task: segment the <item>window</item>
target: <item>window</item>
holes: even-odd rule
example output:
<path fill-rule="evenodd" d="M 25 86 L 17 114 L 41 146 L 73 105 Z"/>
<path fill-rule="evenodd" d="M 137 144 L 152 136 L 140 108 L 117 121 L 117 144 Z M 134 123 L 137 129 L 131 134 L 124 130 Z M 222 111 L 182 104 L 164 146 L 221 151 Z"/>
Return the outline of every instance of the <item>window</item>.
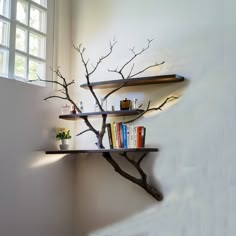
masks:
<path fill-rule="evenodd" d="M 32 81 L 36 81 L 33 83 L 40 85 L 45 86 L 45 83 L 37 81 L 37 76 L 45 80 L 48 69 L 47 68 L 53 65 L 52 60 L 53 50 L 52 52 L 53 26 L 53 10 L 54 6 L 52 0 L 0 0 L 0 76 L 27 82 Z"/>

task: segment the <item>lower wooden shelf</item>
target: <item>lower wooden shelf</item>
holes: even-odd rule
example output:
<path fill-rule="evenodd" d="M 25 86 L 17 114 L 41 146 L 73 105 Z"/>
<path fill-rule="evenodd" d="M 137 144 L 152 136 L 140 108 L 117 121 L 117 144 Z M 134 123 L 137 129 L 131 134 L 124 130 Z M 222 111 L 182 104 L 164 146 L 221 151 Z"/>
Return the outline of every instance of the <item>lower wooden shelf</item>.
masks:
<path fill-rule="evenodd" d="M 47 154 L 68 154 L 85 153 L 112 153 L 129 152 L 147 152 L 145 153 L 152 152 L 158 152 L 158 148 L 129 148 L 127 149 L 121 148 L 117 149 L 98 149 L 90 150 L 92 149 L 71 150 L 51 150 L 44 152 Z"/>

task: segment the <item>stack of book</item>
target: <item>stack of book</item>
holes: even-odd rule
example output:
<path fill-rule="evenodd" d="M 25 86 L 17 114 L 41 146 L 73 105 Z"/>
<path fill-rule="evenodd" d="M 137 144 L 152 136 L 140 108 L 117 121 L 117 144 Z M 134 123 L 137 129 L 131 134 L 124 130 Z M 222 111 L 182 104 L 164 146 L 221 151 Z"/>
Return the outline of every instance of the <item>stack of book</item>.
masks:
<path fill-rule="evenodd" d="M 109 143 L 111 149 L 122 148 L 140 148 L 145 147 L 145 143 L 146 129 L 144 126 L 137 126 L 121 123 L 123 122 L 114 122 L 112 123 L 107 123 L 106 127 L 108 135 Z"/>

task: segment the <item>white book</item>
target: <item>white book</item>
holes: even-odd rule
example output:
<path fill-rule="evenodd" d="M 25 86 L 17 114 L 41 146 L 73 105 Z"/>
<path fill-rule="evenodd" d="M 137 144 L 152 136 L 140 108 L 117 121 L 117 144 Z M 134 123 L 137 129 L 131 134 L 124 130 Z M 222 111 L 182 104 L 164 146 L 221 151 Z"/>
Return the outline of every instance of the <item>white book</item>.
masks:
<path fill-rule="evenodd" d="M 126 133 L 127 137 L 127 148 L 131 148 L 131 140 L 130 129 L 130 125 L 125 126 L 127 127 L 126 131 L 127 135 Z"/>

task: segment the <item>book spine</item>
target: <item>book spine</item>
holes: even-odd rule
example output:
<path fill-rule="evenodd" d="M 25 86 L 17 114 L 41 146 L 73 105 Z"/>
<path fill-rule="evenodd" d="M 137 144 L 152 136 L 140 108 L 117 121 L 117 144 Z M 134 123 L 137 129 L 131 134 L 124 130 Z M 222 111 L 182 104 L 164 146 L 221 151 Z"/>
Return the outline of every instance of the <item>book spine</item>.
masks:
<path fill-rule="evenodd" d="M 116 125 L 114 121 L 112 124 L 111 122 L 111 128 L 112 138 L 113 148 L 117 148 L 117 144 L 116 129 Z"/>
<path fill-rule="evenodd" d="M 127 144 L 127 148 L 131 148 L 131 144 L 130 131 L 130 125 L 126 125 L 126 130 Z"/>
<path fill-rule="evenodd" d="M 124 136 L 123 123 L 121 122 L 119 123 L 120 129 L 120 144 L 121 142 L 120 148 L 124 148 Z"/>
<path fill-rule="evenodd" d="M 137 127 L 136 126 L 132 126 L 131 129 L 131 134 L 132 132 L 131 137 L 131 148 L 136 148 L 137 142 Z"/>
<path fill-rule="evenodd" d="M 142 147 L 145 147 L 145 143 L 146 133 L 146 127 L 143 127 L 142 130 Z"/>
<path fill-rule="evenodd" d="M 141 126 L 137 126 L 136 129 L 136 137 L 137 135 L 136 140 L 136 146 L 137 148 L 141 148 L 142 146 L 142 131 L 143 127 Z"/>
<path fill-rule="evenodd" d="M 124 148 L 128 148 L 127 141 L 127 125 L 126 124 L 122 124 L 123 136 L 123 146 Z"/>
<path fill-rule="evenodd" d="M 116 130 L 117 144 L 117 148 L 121 148 L 121 141 L 120 128 L 120 124 L 118 121 L 116 124 Z"/>
<path fill-rule="evenodd" d="M 111 129 L 111 125 L 112 124 L 108 123 L 106 125 L 108 136 L 109 143 L 110 147 L 110 149 L 113 149 L 113 143 Z"/>

